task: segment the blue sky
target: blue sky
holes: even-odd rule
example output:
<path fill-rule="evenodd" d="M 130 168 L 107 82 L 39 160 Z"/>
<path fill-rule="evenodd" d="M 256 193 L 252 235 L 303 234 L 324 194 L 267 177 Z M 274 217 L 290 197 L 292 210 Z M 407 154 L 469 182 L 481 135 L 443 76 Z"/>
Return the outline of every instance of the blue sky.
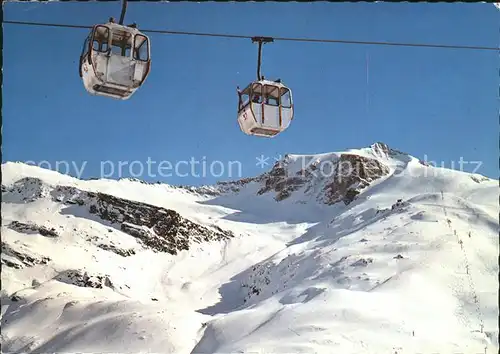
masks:
<path fill-rule="evenodd" d="M 286 42 L 277 41 L 264 46 L 262 74 L 270 78 L 281 78 L 293 91 L 296 117 L 288 130 L 274 139 L 250 137 L 240 131 L 236 119 L 236 85 L 245 86 L 256 77 L 257 46 L 249 40 L 151 34 L 152 70 L 144 86 L 127 102 L 87 95 L 78 73 L 78 59 L 87 31 L 82 29 L 54 28 L 3 24 L 3 161 L 47 161 L 51 168 L 74 175 L 84 165 L 82 177 L 86 178 L 113 173 L 110 178 L 135 176 L 147 180 L 196 185 L 244 176 L 253 176 L 264 170 L 256 164 L 258 156 L 276 157 L 285 153 L 304 154 L 328 152 L 368 146 L 379 140 L 395 148 L 449 167 L 460 160 L 483 162 L 476 172 L 498 178 L 498 114 L 499 58 L 496 52 L 488 51 Z M 125 23 L 137 22 L 139 28 L 290 37 L 305 37 L 376 41 L 421 42 L 498 47 L 500 13 L 492 4 L 362 3 L 171 3 L 129 2 Z M 92 25 L 120 15 L 120 2 L 56 3 L 8 3 L 4 5 L 4 20 L 11 20 Z M 179 166 L 179 176 L 158 176 L 160 160 Z M 201 162 L 192 170 L 178 162 L 191 159 Z M 478 164 L 464 164 L 464 170 L 472 171 Z M 233 164 L 231 169 L 230 161 L 240 161 L 241 171 Z M 70 170 L 57 160 L 72 163 Z M 114 173 L 111 168 L 102 161 L 113 161 Z M 205 175 L 200 165 L 203 160 L 207 167 Z M 119 160 L 129 164 L 119 169 Z M 218 167 L 210 175 L 209 166 Z M 152 167 L 148 176 L 147 161 Z M 141 164 L 145 172 L 139 176 Z M 214 161 L 222 162 L 223 170 Z"/>

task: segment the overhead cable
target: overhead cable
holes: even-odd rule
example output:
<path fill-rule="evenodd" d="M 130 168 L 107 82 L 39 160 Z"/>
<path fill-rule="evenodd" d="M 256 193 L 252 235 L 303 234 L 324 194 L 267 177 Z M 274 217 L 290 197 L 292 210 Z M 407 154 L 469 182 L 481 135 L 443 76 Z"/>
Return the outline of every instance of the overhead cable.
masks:
<path fill-rule="evenodd" d="M 305 38 L 281 37 L 270 37 L 277 41 L 309 42 L 324 43 L 334 43 L 347 44 L 370 45 L 396 46 L 413 47 L 423 47 L 434 48 L 453 49 L 476 50 L 500 51 L 500 48 L 496 47 L 478 46 L 454 45 L 423 43 L 412 43 L 369 41 L 359 41 L 351 40 L 329 39 Z M 144 29 L 140 29 L 141 32 L 148 33 L 154 33 L 176 35 L 201 36 L 210 37 L 228 38 L 251 39 L 255 37 L 250 35 L 225 34 L 215 33 L 180 31 L 162 30 Z M 48 23 L 29 22 L 17 21 L 3 21 L 3 23 L 8 24 L 55 27 L 72 28 L 91 29 L 92 26 L 66 24 Z"/>

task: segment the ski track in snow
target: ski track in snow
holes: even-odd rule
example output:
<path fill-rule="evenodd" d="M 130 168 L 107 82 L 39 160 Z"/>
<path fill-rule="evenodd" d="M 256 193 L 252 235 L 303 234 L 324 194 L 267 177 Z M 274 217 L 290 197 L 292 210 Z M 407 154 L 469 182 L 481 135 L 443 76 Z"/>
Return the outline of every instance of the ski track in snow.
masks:
<path fill-rule="evenodd" d="M 81 180 L 24 164 L 8 162 L 2 165 L 2 185 L 8 189 L 23 178 L 38 178 L 42 183 L 24 184 L 21 195 L 2 190 L 2 242 L 11 248 L 2 252 L 2 261 L 15 262 L 17 266 L 2 265 L 2 352 L 23 352 L 236 353 L 497 353 L 498 349 L 498 185 L 496 181 L 461 172 L 424 166 L 408 155 L 388 157 L 373 147 L 348 152 L 376 159 L 390 167 L 390 174 L 373 182 L 350 204 L 322 205 L 299 188 L 289 198 L 277 203 L 269 192 L 257 196 L 258 184 L 254 182 L 220 196 L 206 195 L 162 184 L 147 184 L 129 180 Z M 236 235 L 228 240 L 195 243 L 174 255 L 142 248 L 135 238 L 81 208 L 68 206 L 53 200 L 49 194 L 57 185 L 72 186 L 84 191 L 99 192 L 175 210 L 183 217 L 202 225 L 215 225 Z M 73 285 L 67 278 L 69 269 L 107 275 L 114 287 L 93 288 Z M 42 235 L 35 231 L 17 230 L 9 226 L 14 221 L 53 228 L 58 236 Z M 103 243 L 136 252 L 125 257 L 97 246 Z M 312 160 L 339 159 L 340 153 L 309 155 Z M 299 155 L 290 155 L 289 170 L 296 173 Z M 28 256 L 23 262 L 13 256 L 14 251 Z M 20 199 L 39 192 L 39 196 L 30 201 Z"/>

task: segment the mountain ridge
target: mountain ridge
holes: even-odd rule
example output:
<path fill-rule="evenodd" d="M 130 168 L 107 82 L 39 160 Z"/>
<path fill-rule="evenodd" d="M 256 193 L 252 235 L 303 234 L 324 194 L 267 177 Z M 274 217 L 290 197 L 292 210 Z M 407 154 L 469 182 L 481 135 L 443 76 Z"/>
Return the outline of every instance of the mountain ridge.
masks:
<path fill-rule="evenodd" d="M 132 180 L 82 180 L 21 163 L 2 163 L 2 351 L 51 352 L 161 352 L 198 353 L 229 352 L 338 352 L 347 353 L 498 352 L 498 217 L 497 182 L 483 176 L 429 166 L 415 158 L 379 143 L 367 148 L 313 155 L 287 155 L 268 171 L 258 176 L 209 186 L 184 188 Z"/>

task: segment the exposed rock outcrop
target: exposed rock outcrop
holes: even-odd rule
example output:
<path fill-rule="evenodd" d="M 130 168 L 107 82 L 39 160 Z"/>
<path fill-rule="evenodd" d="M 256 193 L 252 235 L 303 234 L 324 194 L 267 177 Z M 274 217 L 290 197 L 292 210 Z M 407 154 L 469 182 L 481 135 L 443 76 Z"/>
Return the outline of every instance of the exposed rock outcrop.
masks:
<path fill-rule="evenodd" d="M 20 269 L 26 267 L 32 267 L 39 264 L 46 264 L 52 260 L 48 257 L 38 255 L 26 250 L 27 251 L 16 250 L 6 243 L 2 241 L 1 246 L 2 246 L 1 257 L 1 264 L 13 268 Z"/>
<path fill-rule="evenodd" d="M 21 203 L 26 203 L 35 201 L 35 200 L 49 196 L 50 192 L 50 187 L 44 183 L 41 179 L 32 177 L 25 177 L 15 182 L 10 188 L 5 187 L 2 191 L 3 195 L 2 196 L 2 201 L 8 202 Z"/>
<path fill-rule="evenodd" d="M 3 197 L 4 201 L 19 203 L 31 202 L 41 198 L 50 198 L 54 201 L 67 205 L 66 213 L 82 216 L 81 211 L 72 210 L 71 208 L 86 208 L 89 213 L 97 216 L 98 220 L 137 238 L 142 245 L 157 252 L 164 252 L 175 254 L 182 250 L 187 250 L 192 242 L 197 243 L 227 239 L 234 236 L 232 232 L 224 230 L 217 226 L 203 226 L 185 218 L 175 211 L 148 204 L 116 197 L 108 194 L 86 191 L 70 186 L 50 186 L 38 178 L 26 177 L 17 181 L 9 188 L 5 187 Z M 49 237 L 59 237 L 55 229 L 30 223 L 15 221 L 7 226 L 16 231 L 24 233 L 37 233 Z M 124 257 L 132 255 L 136 252 L 132 249 L 121 249 L 117 247 L 101 243 L 96 245 L 102 249 L 114 252 Z M 7 259 L 2 260 L 5 264 L 9 263 L 13 266 L 17 262 Z"/>
<path fill-rule="evenodd" d="M 334 153 L 326 154 L 321 157 L 315 156 L 296 156 L 292 158 L 288 155 L 275 163 L 271 170 L 256 177 L 227 182 L 219 182 L 218 186 L 221 193 L 234 192 L 239 192 L 241 188 L 252 182 L 261 185 L 256 194 L 275 193 L 274 200 L 281 201 L 286 199 L 299 190 L 302 195 L 312 196 L 320 202 L 329 205 L 341 202 L 349 204 L 372 182 L 390 173 L 390 169 L 382 162 L 405 153 L 390 148 L 386 144 L 378 142 L 371 146 L 366 157 L 355 153 Z"/>
<path fill-rule="evenodd" d="M 96 246 L 104 250 L 113 252 L 114 253 L 123 257 L 126 257 L 131 256 L 136 254 L 135 250 L 133 248 L 127 249 L 120 248 L 112 244 L 103 244 L 101 243 Z"/>
<path fill-rule="evenodd" d="M 59 274 L 54 278 L 57 280 L 69 284 L 81 287 L 88 287 L 97 289 L 101 289 L 107 287 L 114 289 L 114 286 L 109 276 L 110 275 L 106 275 L 96 274 L 92 275 L 85 271 L 77 270 L 68 270 Z"/>
<path fill-rule="evenodd" d="M 257 181 L 257 183 L 260 179 L 260 175 L 259 177 L 255 177 L 245 178 L 239 180 L 233 181 L 221 181 L 217 182 L 217 187 L 220 193 L 235 192 L 239 192 L 241 188 L 242 187 L 252 182 Z"/>
<path fill-rule="evenodd" d="M 264 175 L 261 179 L 264 185 L 258 192 L 259 195 L 266 193 L 272 190 L 277 193 L 275 199 L 279 201 L 286 199 L 295 191 L 301 188 L 311 177 L 302 175 L 300 171 L 294 176 L 289 176 L 286 167 L 286 161 L 284 162 L 277 162 L 269 172 Z"/>
<path fill-rule="evenodd" d="M 347 205 L 353 201 L 363 188 L 369 186 L 371 182 L 386 175 L 390 172 L 389 168 L 376 160 L 353 154 L 342 154 L 337 164 L 335 173 L 328 183 L 325 187 L 325 195 L 324 200 L 326 204 L 330 205 L 342 201 Z"/>
<path fill-rule="evenodd" d="M 52 237 L 58 237 L 59 235 L 55 230 L 55 228 L 50 228 L 50 229 L 44 226 L 40 226 L 33 223 L 24 223 L 17 221 L 13 221 L 7 226 L 11 229 L 18 232 L 27 233 L 38 233 L 43 236 Z"/>
<path fill-rule="evenodd" d="M 188 249 L 191 242 L 199 243 L 203 242 L 223 240 L 235 236 L 232 232 L 224 230 L 217 226 L 202 226 L 183 217 L 175 211 L 144 203 L 124 199 L 107 194 L 82 191 L 73 187 L 59 186 L 52 192 L 53 199 L 66 204 L 74 204 L 87 208 L 90 213 L 96 215 L 102 220 L 116 226 L 122 231 L 140 240 L 144 246 L 148 247 L 155 251 L 164 252 L 175 254 L 179 251 Z"/>
<path fill-rule="evenodd" d="M 252 180 L 262 183 L 262 187 L 257 191 L 259 195 L 270 192 L 276 193 L 275 200 L 281 201 L 289 197 L 296 191 L 303 189 L 302 194 L 317 193 L 316 198 L 327 205 L 343 202 L 347 205 L 353 201 L 363 188 L 367 187 L 371 182 L 388 174 L 391 170 L 376 159 L 347 153 L 337 156 L 333 155 L 330 160 L 321 162 L 329 167 L 329 171 L 322 166 L 320 161 L 313 161 L 295 173 L 289 172 L 287 159 L 277 162 L 270 171 Z M 393 152 L 379 145 L 375 153 L 386 155 Z M 319 191 L 318 186 L 323 186 Z"/>

